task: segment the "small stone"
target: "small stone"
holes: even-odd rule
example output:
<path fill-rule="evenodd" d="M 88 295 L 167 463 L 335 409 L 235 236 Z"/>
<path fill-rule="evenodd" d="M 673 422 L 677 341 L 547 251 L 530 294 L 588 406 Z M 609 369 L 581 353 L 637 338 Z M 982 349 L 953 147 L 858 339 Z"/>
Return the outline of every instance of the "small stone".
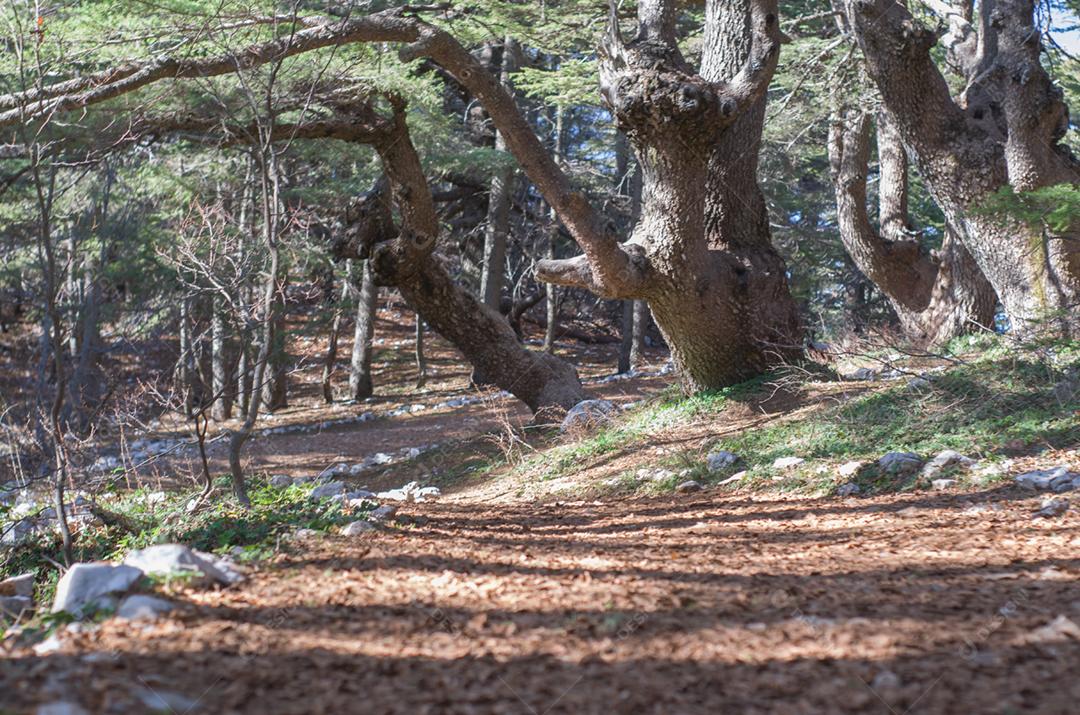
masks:
<path fill-rule="evenodd" d="M 370 522 L 361 520 L 350 523 L 344 526 L 341 531 L 341 534 L 345 536 L 357 536 L 377 530 L 376 526 Z"/>
<path fill-rule="evenodd" d="M 912 391 L 919 391 L 928 389 L 932 386 L 930 380 L 924 377 L 914 377 L 909 380 L 907 384 L 907 388 Z"/>
<path fill-rule="evenodd" d="M 29 598 L 33 598 L 35 573 L 25 573 L 16 576 L 10 577 L 0 581 L 0 596 L 20 596 Z"/>
<path fill-rule="evenodd" d="M 169 577 L 193 578 L 201 583 L 216 582 L 227 585 L 237 582 L 233 576 L 217 566 L 218 556 L 197 552 L 183 544 L 160 544 L 130 552 L 124 559 L 125 564 L 133 566 L 150 575 Z"/>
<path fill-rule="evenodd" d="M 380 522 L 392 519 L 397 513 L 397 507 L 393 505 L 383 505 L 372 511 L 369 518 L 373 521 Z"/>
<path fill-rule="evenodd" d="M 944 478 L 942 479 L 937 479 L 932 481 L 931 485 L 933 490 L 942 491 L 948 490 L 956 486 L 959 482 L 955 479 L 948 479 Z"/>
<path fill-rule="evenodd" d="M 688 480 L 677 485 L 675 491 L 680 494 L 685 494 L 698 492 L 702 491 L 703 487 L 699 482 L 692 480 Z"/>
<path fill-rule="evenodd" d="M 131 620 L 155 620 L 160 616 L 175 610 L 175 606 L 172 602 L 156 597 L 140 594 L 133 594 L 122 601 L 117 609 L 115 616 L 120 619 Z"/>
<path fill-rule="evenodd" d="M 294 482 L 293 478 L 287 475 L 273 475 L 268 482 L 271 487 L 283 489 L 292 486 Z"/>
<path fill-rule="evenodd" d="M 848 482 L 839 486 L 836 492 L 838 496 L 843 497 L 853 496 L 858 494 L 862 491 L 858 484 L 852 482 Z"/>
<path fill-rule="evenodd" d="M 706 464 L 708 471 L 713 473 L 724 471 L 736 465 L 740 460 L 739 456 L 729 451 L 723 450 L 707 455 L 706 460 Z"/>
<path fill-rule="evenodd" d="M 849 461 L 844 464 L 839 466 L 837 470 L 838 474 L 843 477 L 850 477 L 855 475 L 863 466 L 865 462 L 859 461 Z"/>
<path fill-rule="evenodd" d="M 585 400 L 578 403 L 567 412 L 560 426 L 560 433 L 566 433 L 586 431 L 609 421 L 616 410 L 615 405 L 607 400 Z"/>
<path fill-rule="evenodd" d="M 917 454 L 904 452 L 889 452 L 881 457 L 878 461 L 879 468 L 887 474 L 897 476 L 911 475 L 919 471 L 923 465 L 923 461 Z"/>
<path fill-rule="evenodd" d="M 56 595 L 51 609 L 53 613 L 67 612 L 77 617 L 83 616 L 86 611 L 96 608 L 111 607 L 115 601 L 114 595 L 125 593 L 143 576 L 143 571 L 131 565 L 118 565 L 105 562 L 76 563 L 63 575 L 57 585 Z"/>
<path fill-rule="evenodd" d="M 431 501 L 440 497 L 441 493 L 440 489 L 434 486 L 417 489 L 414 493 L 414 499 L 416 502 Z"/>
<path fill-rule="evenodd" d="M 932 481 L 938 478 L 940 474 L 950 467 L 963 467 L 968 468 L 975 464 L 975 461 L 953 450 L 944 450 L 938 454 L 922 468 L 921 476 L 925 479 Z"/>
<path fill-rule="evenodd" d="M 1039 510 L 1035 514 L 1035 518 L 1052 518 L 1060 516 L 1069 509 L 1070 504 L 1069 499 L 1058 497 L 1044 499 Z"/>
<path fill-rule="evenodd" d="M 792 457 L 784 457 L 778 458 L 773 462 L 772 467 L 774 469 L 787 469 L 796 466 L 805 462 L 805 458 L 790 456 Z"/>
<path fill-rule="evenodd" d="M 731 476 L 716 483 L 717 486 L 722 486 L 740 481 L 748 475 L 748 471 L 744 470 L 731 475 Z"/>
<path fill-rule="evenodd" d="M 1070 473 L 1066 466 L 1060 466 L 1049 469 L 1037 470 L 1024 473 L 1015 477 L 1014 481 L 1020 488 L 1030 491 L 1053 491 L 1058 492 L 1069 491 L 1075 488 L 1074 483 L 1080 478 L 1080 474 Z"/>
<path fill-rule="evenodd" d="M 345 483 L 338 481 L 332 481 L 320 485 L 314 488 L 310 495 L 310 499 L 315 500 L 329 499 L 331 497 L 345 493 L 347 489 Z"/>
<path fill-rule="evenodd" d="M 292 532 L 292 538 L 298 540 L 318 537 L 321 533 L 314 529 L 306 528 L 302 528 Z"/>

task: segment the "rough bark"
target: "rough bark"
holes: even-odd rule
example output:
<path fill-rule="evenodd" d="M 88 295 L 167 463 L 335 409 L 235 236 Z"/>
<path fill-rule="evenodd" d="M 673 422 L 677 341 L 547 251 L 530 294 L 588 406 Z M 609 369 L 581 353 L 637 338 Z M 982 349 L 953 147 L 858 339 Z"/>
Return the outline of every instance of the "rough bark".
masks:
<path fill-rule="evenodd" d="M 424 322 L 421 316 L 417 313 L 415 323 L 415 333 L 414 346 L 415 362 L 417 370 L 417 377 L 415 385 L 417 389 L 423 388 L 426 382 L 427 374 L 427 362 L 425 354 L 424 335 Z"/>
<path fill-rule="evenodd" d="M 781 37 L 775 2 L 706 3 L 705 50 L 700 74 L 688 65 L 674 39 L 675 4 L 667 0 L 644 0 L 638 4 L 638 31 L 635 38 L 624 42 L 613 22 L 601 53 L 601 85 L 604 98 L 637 153 L 643 184 L 642 214 L 622 252 L 633 257 L 634 269 L 606 282 L 620 298 L 646 298 L 689 391 L 720 387 L 760 373 L 772 360 L 797 352 L 799 339 L 795 307 L 787 291 L 783 262 L 770 245 L 765 207 L 756 183 L 756 156 L 764 109 L 764 92 L 776 65 Z M 544 278 L 568 284 L 587 285 L 596 265 L 586 250 L 586 257 L 545 266 Z"/>
<path fill-rule="evenodd" d="M 353 344 L 351 353 L 349 383 L 349 399 L 357 402 L 373 396 L 373 384 L 371 368 L 378 290 L 370 263 L 364 260 L 361 267 L 360 288 L 358 292 Z"/>
<path fill-rule="evenodd" d="M 1034 25 L 1032 0 L 998 0 L 984 7 L 975 49 L 958 62 L 968 79 L 964 91 L 955 101 L 930 52 L 937 39 L 935 33 L 914 20 L 905 7 L 894 0 L 843 0 L 842 9 L 866 60 L 868 72 L 879 89 L 888 119 L 896 128 L 950 225 L 995 289 L 1014 328 L 1023 333 L 1044 327 L 1066 334 L 1077 329 L 1080 318 L 1080 226 L 1057 234 L 1045 227 L 1027 225 L 1005 214 L 984 211 L 988 198 L 1004 186 L 1023 191 L 1059 184 L 1080 182 L 1080 165 L 1060 141 L 1066 131 L 1068 114 L 1061 95 L 1040 63 L 1040 32 Z M 952 24 L 965 22 L 961 14 L 947 16 Z"/>
<path fill-rule="evenodd" d="M 487 219 L 485 231 L 484 253 L 480 291 L 484 304 L 499 311 L 504 282 L 507 242 L 509 230 L 510 196 L 514 173 L 510 166 L 500 167 L 493 173 L 489 188 Z M 504 39 L 500 75 L 500 81 L 507 90 L 511 89 L 510 76 L 516 69 L 518 48 L 516 40 L 508 35 Z M 506 143 L 501 132 L 495 132 L 495 150 L 506 151 Z"/>
<path fill-rule="evenodd" d="M 211 363 L 212 385 L 212 418 L 216 421 L 222 421 L 231 418 L 232 406 L 231 391 L 227 386 L 228 376 L 226 353 L 226 331 L 225 318 L 219 298 L 215 296 L 211 300 Z"/>
<path fill-rule="evenodd" d="M 836 196 L 838 225 L 842 242 L 858 269 L 881 290 L 896 314 L 905 336 L 923 346 L 939 345 L 962 333 L 992 328 L 997 299 L 993 289 L 967 251 L 950 229 L 939 251 L 926 251 L 909 225 L 907 159 L 902 145 L 884 117 L 879 118 L 878 133 L 879 177 L 879 230 L 872 225 L 867 205 L 867 177 L 869 170 L 871 117 L 862 110 L 850 110 L 833 116 L 829 138 L 829 158 Z"/>

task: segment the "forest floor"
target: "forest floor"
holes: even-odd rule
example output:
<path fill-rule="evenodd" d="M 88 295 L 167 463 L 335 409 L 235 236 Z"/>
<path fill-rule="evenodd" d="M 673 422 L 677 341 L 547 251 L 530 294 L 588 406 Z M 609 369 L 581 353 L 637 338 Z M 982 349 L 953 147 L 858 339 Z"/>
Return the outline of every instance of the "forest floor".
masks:
<path fill-rule="evenodd" d="M 838 463 L 903 445 L 926 451 L 952 445 L 1014 472 L 1061 462 L 1080 469 L 1075 404 L 1044 414 L 1037 405 L 1009 401 L 1031 386 L 995 384 L 994 400 L 971 388 L 960 371 L 927 395 L 900 386 L 818 379 L 793 384 L 769 382 L 707 398 L 680 399 L 661 376 L 589 387 L 622 402 L 646 400 L 605 430 L 579 437 L 510 438 L 505 424 L 524 424 L 522 412 L 496 399 L 460 412 L 413 415 L 332 430 L 317 457 L 307 456 L 308 435 L 270 435 L 251 459 L 265 470 L 316 471 L 332 462 L 437 437 L 441 448 L 361 479 L 375 490 L 415 479 L 444 489 L 441 501 L 400 506 L 399 523 L 354 538 L 327 533 L 277 541 L 271 556 L 247 564 L 248 580 L 225 590 L 202 590 L 173 584 L 168 592 L 185 606 L 161 620 L 141 623 L 108 619 L 89 628 L 65 628 L 56 650 L 42 654 L 12 638 L 0 645 L 0 712 L 31 712 L 38 703 L 75 700 L 94 713 L 525 713 L 793 713 L 1076 713 L 1080 690 L 1074 671 L 1080 662 L 1080 517 L 1074 509 L 1055 519 L 1032 518 L 1040 499 L 1001 480 L 961 480 L 955 489 L 933 492 L 913 483 L 882 489 L 879 475 L 861 470 L 862 495 L 836 496 Z M 720 447 L 736 449 L 748 458 L 743 480 L 721 486 L 701 467 L 705 452 Z M 777 454 L 807 455 L 807 463 L 781 475 L 768 468 Z M 706 482 L 704 491 L 674 495 L 673 484 L 691 477 Z M 973 365 L 988 386 L 991 370 Z"/>

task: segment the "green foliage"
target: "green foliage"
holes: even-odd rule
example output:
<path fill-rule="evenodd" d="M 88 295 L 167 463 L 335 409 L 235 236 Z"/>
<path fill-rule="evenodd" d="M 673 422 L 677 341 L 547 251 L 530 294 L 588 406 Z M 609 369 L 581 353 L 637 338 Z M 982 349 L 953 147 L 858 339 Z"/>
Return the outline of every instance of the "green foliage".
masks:
<path fill-rule="evenodd" d="M 1044 227 L 1054 233 L 1063 233 L 1068 231 L 1075 225 L 1080 224 L 1080 186 L 1067 183 L 1063 183 L 1028 191 L 1016 192 L 1011 185 L 1006 185 L 989 197 L 983 205 L 976 208 L 975 212 L 985 214 L 1003 213 L 1031 226 L 1038 228 Z"/>

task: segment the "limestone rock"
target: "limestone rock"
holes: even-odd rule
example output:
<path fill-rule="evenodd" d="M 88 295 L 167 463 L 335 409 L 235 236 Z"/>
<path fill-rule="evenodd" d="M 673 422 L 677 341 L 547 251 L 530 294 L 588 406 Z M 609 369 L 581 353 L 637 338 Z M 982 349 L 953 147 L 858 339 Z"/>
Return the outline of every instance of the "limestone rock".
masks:
<path fill-rule="evenodd" d="M 615 405 L 607 400 L 594 400 L 581 401 L 569 410 L 562 421 L 560 428 L 560 433 L 570 433 L 586 431 L 608 422 L 615 411 Z"/>
<path fill-rule="evenodd" d="M 346 486 L 343 482 L 337 481 L 333 481 L 321 484 L 313 489 L 310 495 L 311 500 L 317 500 L 328 499 L 337 495 L 344 494 L 347 490 Z"/>
<path fill-rule="evenodd" d="M 851 482 L 840 485 L 836 492 L 838 496 L 843 497 L 853 496 L 858 494 L 862 491 L 858 484 Z"/>
<path fill-rule="evenodd" d="M 79 618 L 87 611 L 95 608 L 110 607 L 115 603 L 115 596 L 126 593 L 145 573 L 139 568 L 129 564 L 118 565 L 106 562 L 76 563 L 63 575 L 58 584 L 52 609 L 52 613 L 67 612 Z"/>
<path fill-rule="evenodd" d="M 120 619 L 133 620 L 154 620 L 161 616 L 174 610 L 176 606 L 171 602 L 164 599 L 142 594 L 134 594 L 125 598 L 118 607 L 115 616 Z"/>
<path fill-rule="evenodd" d="M 723 450 L 707 455 L 706 465 L 709 472 L 714 473 L 724 471 L 738 464 L 741 460 L 739 456 L 729 451 Z"/>
<path fill-rule="evenodd" d="M 361 520 L 352 522 L 343 527 L 341 531 L 342 535 L 349 536 L 357 536 L 377 530 L 376 526 L 370 522 Z"/>
<path fill-rule="evenodd" d="M 0 596 L 19 596 L 32 598 L 34 591 L 34 582 L 35 574 L 31 572 L 22 574 L 4 579 L 0 583 Z"/>
<path fill-rule="evenodd" d="M 906 452 L 889 452 L 881 457 L 878 461 L 878 466 L 884 473 L 895 476 L 908 476 L 916 473 L 923 467 L 923 461 L 917 454 Z"/>
<path fill-rule="evenodd" d="M 230 576 L 215 566 L 214 561 L 217 558 L 207 554 L 199 554 L 186 545 L 178 544 L 161 544 L 130 552 L 124 559 L 124 563 L 137 568 L 150 575 L 169 577 L 188 577 L 204 583 L 215 582 L 228 585 L 234 581 Z"/>
<path fill-rule="evenodd" d="M 773 462 L 772 467 L 774 469 L 789 469 L 805 462 L 805 458 L 790 456 L 792 457 L 784 457 L 778 458 Z"/>

